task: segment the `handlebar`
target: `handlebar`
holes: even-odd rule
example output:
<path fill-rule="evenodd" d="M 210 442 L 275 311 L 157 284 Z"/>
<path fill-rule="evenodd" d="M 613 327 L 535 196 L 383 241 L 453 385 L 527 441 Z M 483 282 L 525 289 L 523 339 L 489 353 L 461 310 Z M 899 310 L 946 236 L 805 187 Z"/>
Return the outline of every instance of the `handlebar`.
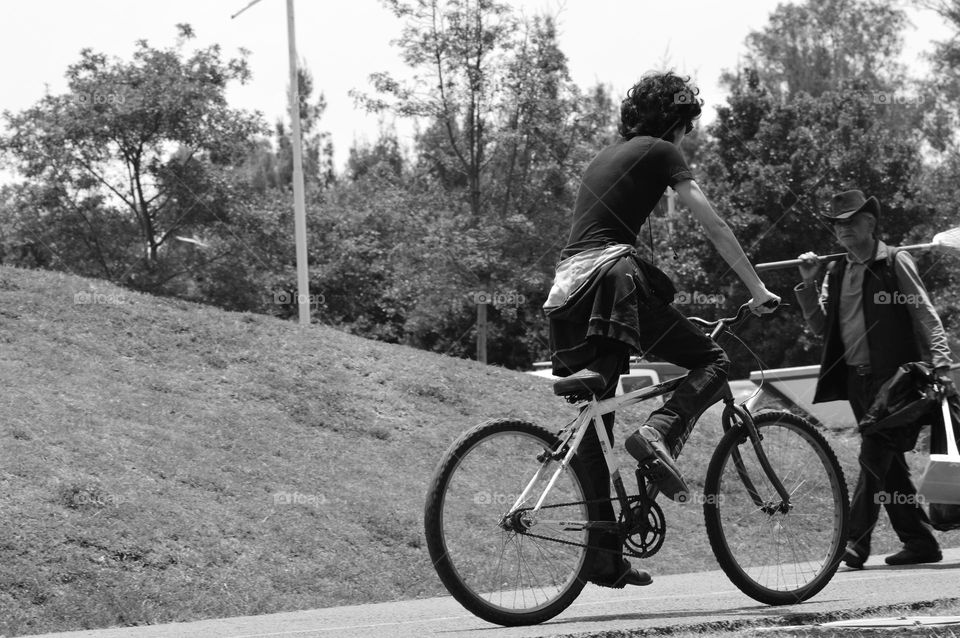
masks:
<path fill-rule="evenodd" d="M 748 302 L 743 304 L 739 307 L 735 316 L 720 318 L 713 321 L 709 321 L 699 317 L 692 316 L 688 317 L 690 321 L 704 328 L 709 330 L 711 338 L 715 338 L 727 327 L 742 322 L 751 312 Z M 775 300 L 771 300 L 762 305 L 775 309 L 787 304 L 781 303 L 775 303 Z"/>

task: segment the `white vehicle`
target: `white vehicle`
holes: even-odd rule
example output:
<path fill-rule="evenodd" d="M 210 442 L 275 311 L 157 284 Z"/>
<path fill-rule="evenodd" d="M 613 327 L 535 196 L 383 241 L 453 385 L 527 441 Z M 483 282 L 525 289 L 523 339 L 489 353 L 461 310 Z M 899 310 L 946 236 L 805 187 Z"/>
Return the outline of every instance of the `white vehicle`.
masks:
<path fill-rule="evenodd" d="M 620 395 L 631 391 L 658 384 L 685 374 L 687 369 L 669 363 L 644 361 L 638 357 L 631 357 L 630 364 L 630 372 L 625 374 L 621 375 L 615 395 Z M 548 379 L 555 380 L 561 378 L 552 374 L 552 366 L 550 361 L 534 362 L 534 369 L 527 373 Z"/>
<path fill-rule="evenodd" d="M 797 404 L 790 398 L 777 391 L 776 385 L 771 382 L 771 378 L 776 378 L 776 371 L 766 371 L 767 378 L 762 390 L 757 391 L 761 373 L 757 372 L 752 374 L 750 379 L 730 380 L 729 385 L 737 403 L 746 403 L 748 409 L 752 412 L 765 408 L 782 409 L 797 409 Z M 631 357 L 629 373 L 621 375 L 616 392 L 618 396 L 624 393 L 661 383 L 685 374 L 687 369 L 670 363 L 645 361 L 639 357 Z M 534 369 L 527 373 L 552 380 L 560 379 L 552 374 L 552 364 L 548 361 L 534 363 Z M 803 415 L 810 416 L 808 411 L 798 410 Z M 662 403 L 663 397 L 653 399 Z"/>

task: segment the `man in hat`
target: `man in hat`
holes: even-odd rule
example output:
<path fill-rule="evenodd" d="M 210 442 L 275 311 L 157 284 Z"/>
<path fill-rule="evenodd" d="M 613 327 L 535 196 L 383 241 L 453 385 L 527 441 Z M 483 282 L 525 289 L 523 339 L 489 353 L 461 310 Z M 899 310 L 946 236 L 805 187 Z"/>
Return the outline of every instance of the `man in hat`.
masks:
<path fill-rule="evenodd" d="M 838 242 L 847 250 L 846 256 L 830 262 L 820 291 L 815 282 L 821 268 L 813 251 L 799 255 L 802 281 L 794 290 L 809 328 L 825 340 L 814 402 L 848 399 L 859 422 L 874 401 L 882 384 L 904 363 L 919 361 L 931 362 L 941 376 L 946 376 L 952 359 L 944 329 L 908 252 L 888 246 L 876 237 L 881 208 L 876 197 L 866 198 L 860 190 L 848 190 L 833 196 L 830 211 L 821 213 L 821 218 L 832 225 Z M 941 552 L 916 493 L 904 455 L 916 442 L 919 427 L 863 434 L 859 458 L 861 472 L 851 500 L 850 532 L 844 561 L 849 568 L 861 569 L 870 552 L 871 535 L 882 503 L 904 548 L 886 559 L 886 564 L 899 565 L 941 561 Z"/>

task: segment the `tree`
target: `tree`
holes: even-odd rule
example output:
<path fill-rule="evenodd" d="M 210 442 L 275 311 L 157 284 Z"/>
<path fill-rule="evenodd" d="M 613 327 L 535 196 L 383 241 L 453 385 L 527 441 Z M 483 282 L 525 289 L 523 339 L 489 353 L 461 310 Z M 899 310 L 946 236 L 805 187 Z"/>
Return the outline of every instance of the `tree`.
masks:
<path fill-rule="evenodd" d="M 742 242 L 753 263 L 791 258 L 810 249 L 823 254 L 837 251 L 832 230 L 817 215 L 828 205 L 832 194 L 854 187 L 878 198 L 882 206 L 880 233 L 887 242 L 897 244 L 909 236 L 917 224 L 927 221 L 931 212 L 918 200 L 922 162 L 919 131 L 892 129 L 882 111 L 888 106 L 868 103 L 856 97 L 866 88 L 864 84 L 848 83 L 815 97 L 803 92 L 785 101 L 777 100 L 760 82 L 757 72 L 747 69 L 709 131 L 711 139 L 704 149 L 701 168 L 708 193 Z M 814 346 L 795 317 L 785 313 L 771 320 L 776 326 L 754 324 L 743 333 L 753 341 L 767 366 L 814 363 Z M 718 291 L 728 290 L 729 270 L 713 250 L 708 250 L 692 228 L 682 232 L 682 252 L 688 275 L 701 290 Z M 771 272 L 763 277 L 775 289 L 788 292 L 796 280 L 796 270 Z M 744 357 L 737 363 L 738 373 L 753 362 Z"/>
<path fill-rule="evenodd" d="M 104 198 L 98 194 L 87 195 L 72 193 L 64 184 L 22 183 L 9 185 L 4 188 L 6 202 L 0 213 L 4 225 L 8 230 L 0 239 L 0 256 L 3 261 L 19 266 L 69 270 L 86 275 L 115 279 L 124 273 L 125 265 L 136 262 L 138 255 L 138 228 L 132 219 L 118 214 L 115 209 L 105 204 Z"/>
<path fill-rule="evenodd" d="M 395 343 L 405 341 L 405 321 L 414 293 L 410 280 L 418 275 L 405 261 L 421 250 L 420 235 L 430 229 L 426 218 L 431 215 L 430 199 L 412 179 L 398 149 L 395 135 L 385 131 L 375 144 L 351 148 L 346 176 L 324 194 L 323 208 L 338 211 L 335 215 L 317 216 L 310 229 L 310 260 L 314 267 L 313 283 L 322 299 L 318 314 L 323 321 L 338 325 L 358 335 Z"/>
<path fill-rule="evenodd" d="M 777 6 L 766 26 L 748 36 L 746 63 L 723 77 L 730 94 L 698 150 L 696 171 L 708 196 L 736 233 L 753 263 L 790 258 L 810 249 L 822 253 L 834 251 L 833 233 L 818 217 L 833 193 L 856 187 L 879 198 L 884 208 L 880 228 L 885 240 L 896 243 L 906 238 L 931 215 L 919 196 L 923 162 L 918 124 L 921 111 L 892 92 L 903 85 L 903 74 L 897 63 L 905 17 L 900 9 L 875 0 L 829 0 Z M 682 214 L 673 221 L 669 242 L 680 258 L 660 262 L 666 270 L 672 270 L 684 289 L 724 296 L 724 306 L 685 306 L 686 313 L 706 315 L 728 311 L 744 297 L 726 264 L 706 242 L 690 217 Z M 748 324 L 742 333 L 767 367 L 816 362 L 816 347 L 795 314 L 787 310 L 761 323 Z M 762 276 L 768 285 L 789 297 L 796 271 L 775 271 Z M 731 348 L 734 375 L 742 375 L 757 364 L 744 349 Z"/>
<path fill-rule="evenodd" d="M 419 283 L 420 294 L 414 297 L 405 326 L 407 340 L 423 347 L 466 356 L 472 354 L 477 300 L 509 300 L 490 307 L 489 361 L 520 367 L 547 354 L 546 326 L 540 307 L 549 288 L 556 260 L 565 240 L 579 177 L 584 165 L 610 133 L 610 98 L 603 86 L 584 96 L 568 77 L 566 58 L 557 43 L 555 22 L 549 15 L 518 20 L 505 5 L 487 0 L 393 0 L 385 3 L 406 23 L 399 46 L 404 60 L 417 73 L 411 82 L 401 83 L 385 73 L 372 76 L 376 96 L 359 96 L 361 103 L 374 110 L 390 110 L 402 117 L 417 117 L 424 127 L 417 139 L 413 169 L 418 191 L 434 206 L 425 222 L 416 256 L 404 263 Z"/>
<path fill-rule="evenodd" d="M 319 123 L 327 107 L 326 100 L 322 92 L 318 96 L 316 102 L 311 103 L 314 86 L 313 75 L 302 61 L 298 69 L 304 181 L 306 190 L 325 189 L 334 182 L 333 149 L 330 133 L 319 129 Z M 285 119 L 281 118 L 274 123 L 273 139 L 258 139 L 243 163 L 247 181 L 261 194 L 268 188 L 292 188 L 293 159 L 290 130 Z"/>
<path fill-rule="evenodd" d="M 362 144 L 351 147 L 349 151 L 345 174 L 348 179 L 355 182 L 370 174 L 383 176 L 392 181 L 399 179 L 407 168 L 405 159 L 401 150 L 395 131 L 391 130 L 381 130 L 377 140 L 372 144 Z"/>
<path fill-rule="evenodd" d="M 920 0 L 916 4 L 937 13 L 952 29 L 952 36 L 944 41 L 936 43 L 930 59 L 932 63 L 932 73 L 925 81 L 922 95 L 926 98 L 921 126 L 930 149 L 925 155 L 924 171 L 918 189 L 922 203 L 929 212 L 926 223 L 917 224 L 910 236 L 913 241 L 924 242 L 936 233 L 960 225 L 960 217 L 956 212 L 956 203 L 960 193 L 960 147 L 956 133 L 960 125 L 960 22 L 960 0 Z M 960 343 L 960 261 L 954 256 L 934 252 L 919 256 L 920 271 L 928 288 L 935 291 L 930 295 L 950 336 L 954 352 Z"/>
<path fill-rule="evenodd" d="M 318 96 L 316 102 L 311 104 L 310 100 L 314 89 L 314 82 L 312 74 L 307 66 L 302 61 L 297 70 L 299 95 L 304 177 L 306 188 L 327 188 L 334 182 L 333 155 L 333 147 L 329 132 L 319 130 L 319 123 L 327 107 L 326 100 L 322 92 Z M 277 121 L 275 129 L 276 140 L 278 151 L 278 171 L 280 184 L 287 186 L 292 185 L 293 157 L 290 140 L 291 134 L 282 121 Z"/>
<path fill-rule="evenodd" d="M 224 219 L 229 193 L 223 174 L 247 152 L 250 139 L 263 128 L 259 116 L 232 109 L 226 103 L 225 90 L 230 81 L 244 82 L 250 77 L 244 51 L 240 57 L 223 61 L 219 47 L 215 45 L 186 54 L 182 48 L 194 35 L 189 25 L 181 24 L 176 48 L 156 49 L 139 40 L 132 61 L 126 62 L 84 49 L 78 62 L 67 68 L 68 92 L 62 95 L 47 95 L 34 106 L 18 114 L 4 113 L 9 134 L 3 137 L 0 147 L 13 158 L 30 186 L 21 193 L 41 199 L 46 222 L 71 218 L 88 230 L 83 236 L 102 265 L 101 275 L 129 282 L 135 282 L 137 269 L 146 271 L 148 285 L 158 269 L 162 248 L 169 246 L 176 236 Z M 141 249 L 132 263 L 121 246 L 106 252 L 122 263 L 110 264 L 103 249 L 92 244 L 115 241 L 105 234 L 109 225 L 133 222 Z"/>
<path fill-rule="evenodd" d="M 829 90 L 838 90 L 843 83 L 855 80 L 877 90 L 890 90 L 903 79 L 903 71 L 898 59 L 902 46 L 902 34 L 906 21 L 905 13 L 893 4 L 880 0 L 809 0 L 798 4 L 779 4 L 770 16 L 768 26 L 749 34 L 746 40 L 747 54 L 743 66 L 755 69 L 762 84 L 777 98 L 804 92 L 816 97 Z"/>
<path fill-rule="evenodd" d="M 940 155 L 936 160 L 941 161 L 958 152 L 958 142 L 957 131 L 960 127 L 960 0 L 916 0 L 915 4 L 938 14 L 954 33 L 947 40 L 934 43 L 934 50 L 928 57 L 931 63 L 931 74 L 921 82 L 921 96 L 924 100 L 923 118 L 920 123 L 931 149 Z"/>
<path fill-rule="evenodd" d="M 375 99 L 359 96 L 369 109 L 380 110 L 390 107 L 401 115 L 423 118 L 438 125 L 451 152 L 451 168 L 460 173 L 466 181 L 470 210 L 476 216 L 481 215 L 484 204 L 481 180 L 486 168 L 491 119 L 499 107 L 503 94 L 503 57 L 512 46 L 518 26 L 506 5 L 492 0 L 383 0 L 405 24 L 399 43 L 404 63 L 419 72 L 411 85 L 404 85 L 386 73 L 376 73 L 371 77 L 375 88 L 383 97 Z"/>

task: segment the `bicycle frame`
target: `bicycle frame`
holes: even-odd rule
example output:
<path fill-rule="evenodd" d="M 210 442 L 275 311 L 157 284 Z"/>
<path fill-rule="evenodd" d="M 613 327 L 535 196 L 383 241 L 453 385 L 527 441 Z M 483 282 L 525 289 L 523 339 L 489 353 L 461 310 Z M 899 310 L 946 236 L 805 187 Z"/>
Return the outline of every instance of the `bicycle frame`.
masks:
<path fill-rule="evenodd" d="M 629 392 L 620 396 L 602 400 L 592 399 L 581 407 L 578 417 L 559 432 L 560 443 L 556 449 L 541 456 L 540 461 L 546 461 L 547 456 L 560 463 L 543 490 L 534 506 L 526 511 L 526 515 L 537 514 L 553 486 L 572 461 L 589 427 L 594 427 L 613 484 L 622 508 L 628 512 L 628 499 L 619 468 L 613 455 L 612 446 L 601 417 L 615 411 L 673 391 L 686 379 L 685 375 L 656 385 Z M 734 426 L 744 429 L 744 436 L 750 438 L 760 464 L 781 500 L 777 503 L 765 503 L 747 473 L 738 450 L 734 452 L 734 462 L 741 480 L 758 508 L 768 513 L 790 510 L 790 496 L 773 470 L 763 450 L 761 442 L 762 438 L 756 429 L 748 409 L 735 405 L 729 385 L 725 384 L 721 400 L 725 403 L 722 419 L 724 433 Z M 528 498 L 534 486 L 543 478 L 550 464 L 543 462 L 504 518 L 514 514 Z M 562 528 L 567 531 L 591 528 L 590 522 L 562 521 L 550 521 L 556 523 L 562 523 Z M 656 493 L 656 486 L 649 486 L 648 495 L 651 499 Z"/>
<path fill-rule="evenodd" d="M 601 417 L 606 414 L 670 392 L 680 385 L 686 377 L 685 375 L 656 385 L 632 391 L 619 396 L 603 400 L 592 399 L 581 407 L 578 417 L 559 432 L 561 439 L 559 447 L 550 453 L 550 457 L 560 462 L 530 513 L 537 513 L 559 477 L 569 466 L 589 427 L 594 427 L 610 474 L 619 495 L 623 484 L 619 469 L 613 456 L 612 447 Z M 533 488 L 543 477 L 544 473 L 548 470 L 549 464 L 544 462 L 510 509 L 511 513 L 516 511 L 528 498 Z"/>

